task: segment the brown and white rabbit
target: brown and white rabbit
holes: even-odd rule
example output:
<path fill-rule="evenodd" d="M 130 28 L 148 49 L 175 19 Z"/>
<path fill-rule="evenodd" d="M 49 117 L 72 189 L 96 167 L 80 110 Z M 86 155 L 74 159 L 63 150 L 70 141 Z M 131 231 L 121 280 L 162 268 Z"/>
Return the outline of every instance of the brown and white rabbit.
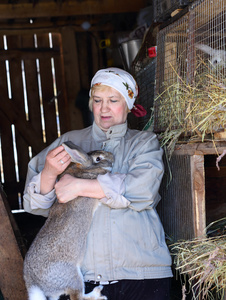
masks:
<path fill-rule="evenodd" d="M 98 299 L 107 299 L 107 297 L 101 295 L 102 286 L 98 286 L 89 294 L 84 295 L 84 283 L 80 268 L 85 251 L 87 235 L 92 221 L 92 217 L 98 204 L 98 200 L 84 197 L 79 197 L 61 205 L 57 200 L 53 205 L 50 210 L 48 218 L 31 245 L 25 257 L 24 266 L 24 278 L 28 293 L 28 300 L 57 300 L 63 294 L 70 295 L 70 300 L 80 300 L 87 299 L 91 300 Z M 68 167 L 61 175 L 68 173 L 75 177 L 90 179 L 94 179 L 100 174 L 104 174 L 111 171 L 114 159 L 112 153 L 104 151 L 95 151 L 87 153 L 71 142 L 66 142 L 62 144 L 71 157 L 72 162 Z"/>

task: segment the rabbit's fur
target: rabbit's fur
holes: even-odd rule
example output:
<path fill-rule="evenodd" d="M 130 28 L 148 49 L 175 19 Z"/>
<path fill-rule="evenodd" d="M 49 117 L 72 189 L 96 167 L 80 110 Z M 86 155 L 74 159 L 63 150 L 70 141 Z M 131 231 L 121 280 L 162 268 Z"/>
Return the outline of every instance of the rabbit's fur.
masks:
<path fill-rule="evenodd" d="M 226 68 L 226 51 L 224 50 L 218 50 L 214 49 L 209 46 L 204 44 L 200 44 L 196 43 L 195 46 L 198 49 L 206 53 L 210 56 L 210 59 L 209 59 L 211 67 L 219 70 L 220 69 Z"/>
<path fill-rule="evenodd" d="M 98 299 L 108 299 L 101 295 L 101 286 L 95 288 L 91 293 L 84 295 L 84 286 L 83 277 L 80 270 L 80 266 L 84 255 L 87 235 L 92 221 L 93 214 L 98 204 L 98 200 L 84 197 L 80 197 L 61 205 L 57 200 L 50 209 L 49 216 L 27 252 L 24 263 L 24 278 L 28 292 L 29 300 L 43 299 L 56 300 L 63 294 L 70 295 L 71 300 L 80 299 L 78 300 L 87 299 L 91 300 Z M 72 162 L 66 170 L 61 175 L 68 173 L 75 177 L 82 178 L 94 179 L 100 174 L 104 174 L 110 171 L 114 160 L 113 156 L 110 152 L 102 151 L 94 151 L 87 154 L 80 148 L 69 142 L 65 142 L 63 145 L 66 151 L 70 154 Z"/>

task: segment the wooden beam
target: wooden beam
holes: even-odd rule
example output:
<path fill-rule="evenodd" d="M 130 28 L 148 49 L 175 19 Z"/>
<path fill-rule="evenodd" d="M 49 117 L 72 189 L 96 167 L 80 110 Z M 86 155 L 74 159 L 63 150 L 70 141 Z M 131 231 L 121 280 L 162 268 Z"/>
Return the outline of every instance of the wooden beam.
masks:
<path fill-rule="evenodd" d="M 81 25 L 84 21 L 88 21 L 91 25 L 88 31 L 91 32 L 98 32 L 102 31 L 106 32 L 108 31 L 112 32 L 114 30 L 114 26 L 110 21 L 103 25 L 100 16 L 90 16 L 87 20 L 87 16 L 81 16 L 83 17 L 78 17 L 74 20 L 69 20 L 65 17 L 60 18 L 56 20 L 51 21 L 51 18 L 47 19 L 35 19 L 34 23 L 29 23 L 29 19 L 27 19 L 27 22 L 20 22 L 20 19 L 16 22 L 9 24 L 8 21 L 2 22 L 0 26 L 0 33 L 8 36 L 18 34 L 30 34 L 33 32 L 37 34 L 49 32 L 60 32 L 63 27 L 71 29 L 72 27 L 75 32 L 85 32 Z M 0 14 L 1 16 L 1 11 Z"/>
<path fill-rule="evenodd" d="M 54 17 L 72 16 L 85 15 L 100 15 L 107 14 L 137 12 L 146 6 L 146 0 L 133 0 L 135 1 L 127 0 L 120 1 L 114 0 L 96 0 L 78 1 L 70 0 L 59 4 L 53 1 L 44 3 L 39 1 L 36 5 L 29 3 L 1 4 L 0 5 L 0 19 L 21 19 L 25 18 Z"/>
<path fill-rule="evenodd" d="M 40 48 L 36 50 L 37 49 L 31 48 L 26 49 L 22 48 L 24 49 L 2 50 L 0 50 L 0 61 L 3 61 L 15 59 L 34 59 L 47 58 L 51 59 L 52 58 L 59 57 L 59 49 L 44 48 L 42 49 Z"/>
<path fill-rule="evenodd" d="M 1 268 L 0 277 L 0 289 L 3 295 L 5 300 L 9 299 L 18 300 L 22 300 L 26 299 L 27 294 L 23 277 L 23 259 L 20 252 L 13 230 L 11 225 L 9 216 L 5 207 L 3 199 L 4 196 L 1 190 L 0 192 L 0 217 L 1 221 L 0 236 L 0 264 Z"/>
<path fill-rule="evenodd" d="M 205 196 L 205 179 L 204 160 L 204 156 L 202 155 L 194 155 L 192 156 L 191 157 L 191 175 L 192 189 L 192 193 L 194 212 L 194 223 L 195 237 L 200 237 L 204 235 L 205 234 L 206 222 Z"/>
<path fill-rule="evenodd" d="M 226 141 L 224 140 L 221 141 L 207 142 L 194 143 L 190 142 L 192 143 L 178 144 L 176 145 L 174 153 L 178 155 L 195 155 L 193 154 L 200 155 L 214 155 L 221 154 L 226 148 Z"/>

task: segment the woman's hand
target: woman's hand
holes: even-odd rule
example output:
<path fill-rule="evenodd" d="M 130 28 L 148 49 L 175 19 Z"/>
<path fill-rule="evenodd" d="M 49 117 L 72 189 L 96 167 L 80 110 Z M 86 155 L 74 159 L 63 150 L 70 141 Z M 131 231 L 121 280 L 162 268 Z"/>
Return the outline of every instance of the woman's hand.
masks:
<path fill-rule="evenodd" d="M 49 151 L 46 157 L 45 165 L 43 171 L 51 176 L 55 177 L 55 178 L 65 170 L 70 163 L 71 162 L 70 155 L 65 151 L 63 146 L 59 146 L 53 149 L 54 150 Z"/>
<path fill-rule="evenodd" d="M 101 198 L 105 197 L 105 195 L 99 183 L 96 179 L 86 179 L 76 178 L 68 174 L 65 174 L 55 185 L 55 190 L 57 197 L 58 201 L 61 203 L 65 203 L 70 201 L 78 197 L 79 196 L 102 199 Z"/>
<path fill-rule="evenodd" d="M 57 177 L 60 174 L 67 168 L 71 161 L 69 154 L 65 151 L 63 146 L 59 146 L 48 152 L 45 163 L 44 167 L 41 174 L 41 183 L 40 190 L 41 194 L 46 194 L 50 192 L 54 187 Z"/>
<path fill-rule="evenodd" d="M 55 185 L 55 191 L 57 198 L 60 203 L 65 203 L 79 196 L 80 189 L 80 185 L 79 183 L 80 179 L 74 177 L 68 174 L 65 174 Z"/>

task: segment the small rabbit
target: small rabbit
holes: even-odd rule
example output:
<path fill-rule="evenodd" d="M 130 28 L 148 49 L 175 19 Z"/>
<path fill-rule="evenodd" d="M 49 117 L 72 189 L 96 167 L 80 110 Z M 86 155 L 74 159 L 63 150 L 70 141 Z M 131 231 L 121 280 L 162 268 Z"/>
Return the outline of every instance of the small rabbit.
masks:
<path fill-rule="evenodd" d="M 50 210 L 48 218 L 31 245 L 25 257 L 24 266 L 24 278 L 28 293 L 29 300 L 57 300 L 63 294 L 70 295 L 70 300 L 82 300 L 107 299 L 107 297 L 101 295 L 102 286 L 96 287 L 91 293 L 84 295 L 84 284 L 83 277 L 80 270 L 80 266 L 85 251 L 87 235 L 92 221 L 93 214 L 99 203 L 97 199 L 83 197 L 79 197 L 64 204 L 62 204 L 56 201 Z M 104 174 L 111 171 L 114 159 L 110 152 L 102 151 L 95 151 L 87 153 L 80 148 L 76 146 L 71 142 L 66 142 L 62 144 L 71 157 L 72 162 L 64 172 L 59 176 L 62 176 L 66 173 L 79 178 L 94 179 L 100 174 Z"/>
<path fill-rule="evenodd" d="M 203 44 L 195 44 L 195 47 L 200 50 L 209 55 L 210 55 L 210 60 L 211 67 L 216 68 L 214 69 L 219 69 L 226 68 L 226 51 L 224 50 L 218 50 L 214 49 L 207 45 Z"/>

